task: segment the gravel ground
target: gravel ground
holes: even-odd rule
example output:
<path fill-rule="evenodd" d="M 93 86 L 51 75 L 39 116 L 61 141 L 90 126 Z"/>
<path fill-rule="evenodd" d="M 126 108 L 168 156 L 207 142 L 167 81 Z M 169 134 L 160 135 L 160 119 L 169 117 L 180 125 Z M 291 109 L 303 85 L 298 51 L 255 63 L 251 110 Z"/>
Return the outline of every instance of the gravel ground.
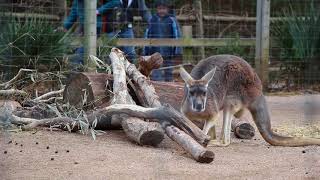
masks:
<path fill-rule="evenodd" d="M 269 146 L 258 133 L 252 140 L 240 140 L 233 137 L 231 146 L 225 147 L 210 147 L 217 157 L 211 164 L 200 164 L 195 161 L 178 146 L 167 137 L 158 148 L 139 146 L 127 140 L 122 131 L 109 131 L 98 137 L 96 142 L 89 136 L 74 133 L 62 132 L 52 132 L 45 130 L 40 130 L 36 132 L 20 132 L 16 133 L 0 132 L 0 180 L 13 179 L 307 179 L 320 179 L 320 147 L 315 146 L 303 147 L 277 147 Z M 267 98 L 271 114 L 273 127 L 278 128 L 296 129 L 302 127 L 320 124 L 320 95 L 303 95 L 285 97 L 271 96 Z M 277 131 L 286 135 L 287 132 Z"/>

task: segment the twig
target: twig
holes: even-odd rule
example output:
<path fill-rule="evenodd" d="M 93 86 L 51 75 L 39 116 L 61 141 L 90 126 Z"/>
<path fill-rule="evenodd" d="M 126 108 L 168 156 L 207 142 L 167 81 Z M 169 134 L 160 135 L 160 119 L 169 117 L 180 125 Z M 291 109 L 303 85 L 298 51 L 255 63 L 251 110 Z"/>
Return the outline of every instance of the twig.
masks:
<path fill-rule="evenodd" d="M 194 66 L 194 65 L 190 63 L 187 63 L 183 64 L 171 66 L 158 68 L 157 70 L 161 70 L 170 69 L 179 68 L 185 66 Z"/>
<path fill-rule="evenodd" d="M 29 124 L 34 122 L 39 121 L 39 120 L 31 118 L 27 118 L 19 117 L 15 115 L 12 114 L 10 120 L 11 118 L 11 123 L 14 124 L 19 125 L 23 124 L 24 125 Z"/>
<path fill-rule="evenodd" d="M 53 91 L 42 95 L 34 99 L 33 101 L 38 102 L 40 102 L 41 99 L 43 102 L 43 99 L 48 98 L 57 94 L 59 94 L 63 93 L 63 92 L 65 88 L 64 86 L 63 88 L 57 91 Z"/>
<path fill-rule="evenodd" d="M 7 88 L 14 82 L 21 77 L 24 72 L 36 72 L 36 70 L 28 69 L 20 69 L 16 76 L 9 81 L 4 83 L 0 84 L 0 87 L 4 87 L 5 89 Z"/>
<path fill-rule="evenodd" d="M 72 126 L 72 123 L 76 123 L 77 122 L 73 119 L 68 117 L 57 117 L 55 118 L 50 118 L 39 120 L 33 119 L 33 122 L 30 123 L 22 127 L 23 130 L 31 130 L 39 126 L 51 127 L 49 126 L 54 125 L 60 124 L 64 126 L 75 127 L 77 126 Z M 73 128 L 69 130 L 73 130 L 75 128 Z"/>
<path fill-rule="evenodd" d="M 52 98 L 36 101 L 39 103 L 49 103 L 56 100 L 63 100 L 63 97 L 50 97 Z"/>
<path fill-rule="evenodd" d="M 24 91 L 20 90 L 12 89 L 8 89 L 10 90 L 0 90 L 0 97 L 3 96 L 18 96 L 27 97 L 28 95 L 28 93 Z"/>

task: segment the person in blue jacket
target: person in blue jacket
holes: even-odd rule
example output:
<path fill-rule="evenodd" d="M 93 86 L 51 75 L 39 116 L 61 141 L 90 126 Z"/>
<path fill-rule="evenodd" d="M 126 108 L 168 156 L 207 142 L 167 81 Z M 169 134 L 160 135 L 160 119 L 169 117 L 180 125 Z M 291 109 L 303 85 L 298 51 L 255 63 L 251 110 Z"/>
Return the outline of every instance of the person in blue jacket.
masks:
<path fill-rule="evenodd" d="M 84 4 L 84 0 L 73 0 L 70 12 L 68 16 L 64 21 L 64 25 L 63 23 L 65 29 L 68 30 L 72 27 L 75 22 L 79 22 L 80 26 L 78 30 L 80 35 L 83 35 L 84 29 L 84 13 L 85 9 Z M 102 25 L 101 16 L 97 14 L 97 34 L 99 34 L 101 30 Z M 98 4 L 99 6 L 99 3 Z"/>
<path fill-rule="evenodd" d="M 141 15 L 147 23 L 151 18 L 151 14 L 145 3 L 145 0 L 113 0 L 105 4 L 98 9 L 98 13 L 101 14 L 106 15 L 106 32 L 110 38 L 134 38 L 133 25 L 133 15 Z M 136 56 L 135 50 L 133 46 L 125 46 L 120 48 L 128 57 L 129 61 L 133 62 Z"/>
<path fill-rule="evenodd" d="M 84 4 L 84 0 L 73 0 L 72 5 L 70 12 L 68 16 L 64 21 L 63 25 L 65 30 L 69 30 L 73 25 L 75 22 L 79 22 L 78 34 L 83 37 L 84 31 L 84 13 L 85 9 Z M 97 20 L 97 35 L 101 35 L 102 25 L 102 11 L 105 13 L 109 10 L 111 10 L 119 5 L 119 0 L 112 0 L 110 1 L 109 1 L 104 4 L 98 3 L 101 1 L 97 1 L 97 5 L 99 9 L 96 10 Z M 78 56 L 75 58 L 73 63 L 79 64 L 83 64 L 83 60 L 84 48 L 82 47 L 78 47 L 75 52 Z M 104 8 L 102 9 L 100 8 L 102 7 Z"/>
<path fill-rule="evenodd" d="M 156 2 L 156 14 L 152 16 L 151 20 L 150 20 L 148 28 L 146 29 L 145 38 L 180 38 L 181 36 L 179 26 L 176 19 L 173 14 L 168 13 L 170 12 L 169 2 L 165 0 L 160 0 Z M 173 66 L 175 57 L 179 56 L 183 53 L 181 47 L 154 46 L 144 47 L 144 55 L 150 55 L 158 51 L 162 56 L 164 60 L 163 65 L 164 67 Z M 173 68 L 166 68 L 163 70 L 153 70 L 151 76 L 151 80 L 162 81 L 173 81 Z"/>

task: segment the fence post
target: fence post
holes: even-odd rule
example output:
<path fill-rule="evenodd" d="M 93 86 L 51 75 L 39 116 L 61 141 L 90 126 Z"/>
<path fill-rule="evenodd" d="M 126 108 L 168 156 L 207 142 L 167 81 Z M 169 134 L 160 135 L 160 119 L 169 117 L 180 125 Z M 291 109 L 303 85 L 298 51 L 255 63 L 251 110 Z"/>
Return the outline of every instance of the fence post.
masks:
<path fill-rule="evenodd" d="M 61 19 L 64 19 L 67 15 L 67 4 L 66 0 L 58 0 L 56 1 L 57 9 L 53 9 L 56 10 L 54 11 L 59 13 L 57 13 Z"/>
<path fill-rule="evenodd" d="M 85 70 L 91 72 L 96 71 L 95 64 L 89 59 L 89 55 L 96 55 L 96 51 L 97 31 L 97 18 L 96 14 L 97 2 L 94 0 L 85 0 L 85 4 L 84 26 L 84 58 Z"/>
<path fill-rule="evenodd" d="M 183 63 L 191 63 L 193 59 L 193 48 L 191 47 L 183 47 Z M 186 26 L 182 26 L 182 33 L 184 41 L 187 41 L 191 39 L 192 37 L 192 26 L 190 26 L 184 25 Z"/>
<path fill-rule="evenodd" d="M 256 36 L 256 43 L 255 64 L 255 68 L 262 82 L 264 90 L 266 90 L 268 86 L 269 78 L 269 50 L 270 20 L 270 0 L 257 0 L 257 7 Z"/>
<path fill-rule="evenodd" d="M 197 36 L 198 34 L 197 38 L 204 38 L 204 33 L 203 20 L 203 16 L 202 5 L 201 0 L 194 0 L 195 10 L 196 8 L 196 14 L 197 20 L 199 24 L 196 26 L 198 27 L 197 30 Z M 201 47 L 200 48 L 201 59 L 204 59 L 205 57 L 205 49 L 203 46 Z"/>

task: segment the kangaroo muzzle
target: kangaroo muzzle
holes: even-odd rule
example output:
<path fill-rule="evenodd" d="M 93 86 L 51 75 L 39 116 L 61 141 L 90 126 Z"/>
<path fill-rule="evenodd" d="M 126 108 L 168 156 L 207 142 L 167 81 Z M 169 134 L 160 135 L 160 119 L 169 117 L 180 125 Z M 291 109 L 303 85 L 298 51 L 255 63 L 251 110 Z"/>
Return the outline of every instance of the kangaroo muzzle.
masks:
<path fill-rule="evenodd" d="M 193 106 L 192 107 L 194 111 L 201 112 L 205 110 L 205 105 L 203 101 L 199 100 L 195 100 L 193 103 Z"/>

